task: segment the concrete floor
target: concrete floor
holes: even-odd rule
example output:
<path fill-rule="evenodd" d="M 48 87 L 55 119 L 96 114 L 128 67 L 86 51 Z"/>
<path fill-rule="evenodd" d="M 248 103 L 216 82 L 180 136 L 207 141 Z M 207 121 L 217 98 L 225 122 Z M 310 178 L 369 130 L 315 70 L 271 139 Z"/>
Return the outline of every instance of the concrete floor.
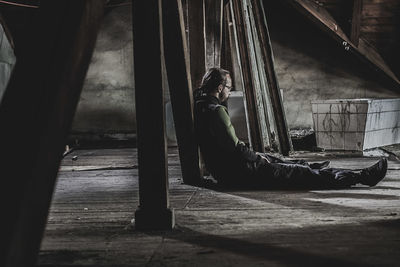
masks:
<path fill-rule="evenodd" d="M 62 163 L 47 225 L 38 260 L 38 266 L 327 266 L 398 266 L 400 261 L 400 162 L 390 159 L 387 177 L 378 186 L 371 188 L 361 186 L 345 190 L 306 191 L 251 190 L 219 191 L 189 186 L 182 184 L 178 157 L 176 149 L 169 150 L 170 202 L 175 211 L 176 229 L 166 232 L 138 232 L 133 229 L 130 222 L 138 205 L 138 180 L 136 149 L 104 149 L 100 150 L 77 150 L 67 156 Z M 312 160 L 331 159 L 334 167 L 360 168 L 372 164 L 377 159 L 348 154 L 338 157 L 332 154 L 300 154 Z"/>

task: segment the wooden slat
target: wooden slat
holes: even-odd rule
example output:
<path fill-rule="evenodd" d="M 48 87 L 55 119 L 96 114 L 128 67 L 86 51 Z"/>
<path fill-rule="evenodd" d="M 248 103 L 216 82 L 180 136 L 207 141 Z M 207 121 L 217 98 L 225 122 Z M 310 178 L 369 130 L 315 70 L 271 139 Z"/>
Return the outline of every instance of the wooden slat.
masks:
<path fill-rule="evenodd" d="M 225 6 L 225 14 L 226 22 L 228 25 L 226 33 L 225 33 L 228 37 L 229 45 L 231 52 L 232 69 L 230 69 L 231 72 L 234 79 L 233 78 L 233 82 L 235 89 L 236 90 L 243 90 L 242 85 L 242 80 L 239 61 L 240 61 L 239 56 L 238 49 L 237 51 L 238 46 L 236 44 L 236 36 L 234 28 L 235 26 L 232 18 L 232 14 L 230 8 L 230 4 L 229 4 Z M 247 119 L 247 115 L 246 113 L 246 117 Z"/>
<path fill-rule="evenodd" d="M 144 1 L 132 1 L 133 19 L 134 57 L 135 83 L 136 117 L 137 123 L 139 187 L 140 205 L 135 213 L 135 227 L 140 230 L 155 229 L 171 229 L 174 224 L 172 211 L 169 209 L 168 180 L 166 154 L 165 120 L 164 99 L 164 94 L 162 86 L 162 67 L 160 50 L 161 48 L 161 39 L 160 18 L 161 12 L 158 0 L 148 0 Z"/>
<path fill-rule="evenodd" d="M 272 140 L 271 121 L 273 124 L 273 117 L 270 116 L 273 114 L 268 114 L 268 110 L 266 107 L 268 106 L 267 85 L 264 70 L 264 63 L 261 56 L 260 47 L 261 47 L 255 25 L 254 18 L 251 5 L 248 0 L 244 0 L 242 3 L 244 23 L 246 26 L 247 34 L 246 38 L 249 45 L 249 59 L 251 70 L 251 77 L 254 82 L 254 89 L 256 97 L 256 106 L 258 111 L 260 127 L 261 127 L 261 132 L 264 144 L 264 147 L 268 148 L 272 147 L 270 141 Z"/>
<path fill-rule="evenodd" d="M 246 97 L 246 106 L 250 131 L 250 142 L 254 150 L 262 152 L 265 150 L 260 124 L 260 119 L 256 104 L 257 102 L 254 82 L 251 76 L 252 71 L 250 64 L 250 47 L 247 38 L 248 33 L 245 23 L 244 14 L 241 1 L 237 0 L 231 0 L 231 11 L 235 26 L 237 38 L 237 42 L 241 68 L 243 81 L 243 86 Z"/>
<path fill-rule="evenodd" d="M 255 25 L 257 31 L 262 54 L 262 58 L 264 63 L 268 86 L 269 95 L 271 99 L 272 107 L 279 140 L 280 152 L 284 155 L 288 155 L 292 148 L 291 140 L 289 135 L 287 123 L 279 86 L 274 66 L 274 59 L 268 27 L 267 21 L 261 0 L 251 0 L 253 15 L 254 13 Z"/>
<path fill-rule="evenodd" d="M 231 49 L 232 57 L 231 55 L 233 68 L 232 69 L 234 87 L 243 95 L 244 87 L 243 89 L 244 84 L 242 74 L 242 69 L 240 61 L 240 57 L 237 37 L 235 21 L 233 17 L 233 12 L 231 12 L 231 4 L 227 4 L 225 8 L 226 10 L 225 15 L 226 13 L 227 22 L 229 26 L 227 34 L 229 35 L 229 40 Z M 244 107 L 244 117 L 245 121 L 244 121 L 246 129 L 247 137 L 245 141 L 250 140 L 251 136 L 250 125 L 248 121 L 249 120 L 248 109 Z M 243 105 L 246 106 L 245 98 L 243 98 Z"/>
<path fill-rule="evenodd" d="M 353 53 L 362 60 L 368 63 L 393 84 L 393 88 L 400 89 L 400 82 L 378 52 L 364 41 L 361 39 L 358 47 L 356 47 L 344 33 L 343 31 L 332 17 L 323 7 L 319 6 L 313 2 L 305 0 L 287 0 L 297 9 L 304 14 L 318 26 L 337 41 L 344 45 L 345 49 Z"/>
<path fill-rule="evenodd" d="M 190 20 L 188 20 L 188 25 L 189 29 L 188 34 L 189 44 L 190 62 L 191 82 L 192 88 L 198 88 L 200 85 L 202 77 L 205 72 L 205 52 L 204 21 L 203 4 L 203 0 L 188 0 L 188 17 L 190 17 Z"/>
<path fill-rule="evenodd" d="M 229 12 L 229 6 L 224 6 L 223 11 L 223 26 L 222 37 L 221 58 L 221 67 L 232 72 L 233 72 L 232 52 L 231 43 L 229 37 L 229 23 L 228 19 L 227 12 Z"/>
<path fill-rule="evenodd" d="M 358 46 L 359 42 L 360 34 L 360 30 L 361 16 L 362 10 L 363 0 L 354 0 L 353 11 L 351 26 L 351 34 L 350 39 L 355 46 Z"/>
<path fill-rule="evenodd" d="M 206 70 L 213 67 L 220 67 L 221 61 L 222 30 L 223 4 L 223 0 L 204 0 L 204 22 L 205 44 L 205 66 Z"/>
<path fill-rule="evenodd" d="M 182 8 L 180 0 L 163 1 L 163 36 L 164 54 L 168 79 L 176 133 L 182 169 L 182 174 L 184 182 L 188 184 L 199 184 L 201 176 L 199 164 L 199 153 L 195 138 L 193 118 L 193 96 L 191 84 L 190 73 L 186 59 L 189 57 L 185 40 L 186 40 L 183 21 Z"/>
<path fill-rule="evenodd" d="M 103 2 L 94 0 L 88 1 L 60 1 L 42 0 L 25 38 L 31 42 L 19 45 L 19 57 L 0 108 L 0 122 L 2 126 L 0 133 L 0 144 L 2 151 L 0 158 L 2 183 L 0 188 L 2 217 L 0 266 L 34 266 L 46 220 L 57 173 L 64 148 L 64 143 L 71 124 L 95 43 L 97 33 L 103 13 Z"/>
<path fill-rule="evenodd" d="M 390 160 L 386 179 L 374 188 L 361 187 L 339 190 L 296 190 L 240 189 L 219 191 L 182 185 L 179 181 L 180 173 L 170 175 L 171 191 L 171 204 L 175 207 L 179 228 L 172 232 L 142 233 L 125 229 L 130 219 L 130 211 L 138 201 L 137 190 L 137 174 L 127 171 L 64 172 L 60 174 L 42 246 L 38 266 L 205 266 L 215 265 L 220 266 L 332 266 L 397 266 L 400 258 L 398 251 L 399 244 L 400 182 L 399 161 Z M 362 168 L 376 161 L 372 158 L 359 158 L 352 154 L 342 158 L 329 153 L 302 153 L 296 156 L 306 157 L 313 160 L 332 160 L 332 166 L 342 168 Z M 124 161 L 126 154 L 135 154 L 136 149 L 118 149 L 123 153 L 115 155 L 115 160 Z M 109 155 L 108 150 L 83 151 L 84 155 L 92 152 L 102 158 Z M 87 155 L 85 159 L 88 165 L 96 165 L 99 160 Z M 174 149 L 174 162 L 178 163 Z"/>

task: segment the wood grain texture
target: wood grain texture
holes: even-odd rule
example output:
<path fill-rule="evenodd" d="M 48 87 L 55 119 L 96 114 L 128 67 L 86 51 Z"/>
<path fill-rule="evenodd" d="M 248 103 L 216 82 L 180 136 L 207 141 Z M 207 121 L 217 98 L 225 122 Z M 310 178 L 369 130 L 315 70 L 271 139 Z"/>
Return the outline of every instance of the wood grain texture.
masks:
<path fill-rule="evenodd" d="M 251 64 L 253 64 L 251 60 L 251 50 L 249 40 L 249 35 L 251 34 L 248 30 L 246 23 L 246 20 L 242 1 L 234 0 L 231 3 L 231 14 L 234 25 L 235 38 L 237 41 L 237 50 L 239 54 L 240 62 L 241 75 L 243 79 L 243 89 L 246 96 L 246 104 L 248 123 L 249 121 L 250 134 L 249 139 L 254 150 L 261 152 L 265 150 L 265 147 L 260 126 L 260 117 L 257 105 L 256 82 L 254 78 L 254 74 L 252 71 Z"/>
<path fill-rule="evenodd" d="M 289 2 L 296 8 L 310 19 L 316 23 L 316 25 L 329 34 L 334 39 L 342 44 L 346 50 L 353 53 L 363 61 L 369 63 L 371 66 L 376 68 L 382 76 L 386 78 L 392 85 L 393 89 L 397 89 L 400 88 L 400 82 L 386 62 L 373 46 L 363 39 L 360 39 L 358 48 L 355 46 L 346 35 L 335 20 L 324 7 L 318 5 L 312 1 L 304 0 L 290 0 Z"/>
<path fill-rule="evenodd" d="M 175 209 L 177 226 L 175 230 L 166 232 L 141 232 L 131 229 L 130 220 L 139 201 L 137 170 L 77 171 L 61 171 L 59 175 L 37 266 L 192 266 L 253 266 L 257 265 L 266 266 L 318 266 L 334 264 L 340 266 L 371 266 L 382 265 L 395 266 L 400 259 L 397 249 L 400 245 L 399 237 L 400 205 L 399 199 L 400 177 L 399 173 L 400 165 L 399 161 L 389 161 L 389 171 L 384 181 L 374 188 L 358 186 L 348 190 L 306 190 L 294 191 L 259 189 L 218 190 L 189 186 L 182 183 L 177 148 L 169 149 L 168 162 L 171 206 Z M 136 149 L 123 149 L 115 150 L 95 150 L 75 151 L 64 160 L 62 165 L 69 164 L 73 156 L 80 155 L 74 163 L 85 162 L 89 165 L 104 165 L 104 156 L 109 155 L 113 162 L 123 162 L 127 165 L 135 164 Z M 377 160 L 373 158 L 361 158 L 351 154 L 317 153 L 295 153 L 295 157 L 307 158 L 311 161 L 331 159 L 333 167 L 356 168 L 366 167 Z M 125 155 L 133 155 L 129 160 Z"/>
<path fill-rule="evenodd" d="M 204 21 L 203 0 L 188 0 L 188 17 L 190 17 L 190 20 L 188 20 L 188 34 L 189 44 L 190 62 L 191 80 L 193 89 L 200 87 L 202 78 L 206 71 L 205 66 L 205 46 L 204 25 Z"/>
<path fill-rule="evenodd" d="M 351 37 L 352 32 L 354 33 L 354 29 L 352 30 L 353 21 L 358 21 L 359 25 L 359 37 L 370 44 L 383 58 L 393 70 L 398 78 L 400 74 L 400 53 L 398 49 L 400 45 L 400 23 L 399 19 L 400 13 L 400 2 L 395 0 L 362 0 L 362 8 L 358 18 L 354 16 L 354 7 L 359 11 L 359 0 L 347 1 L 349 0 L 321 0 L 317 1 L 309 1 L 315 3 L 321 7 L 326 9 L 337 22 L 347 36 Z M 356 45 L 355 39 L 351 41 Z"/>
<path fill-rule="evenodd" d="M 363 0 L 354 0 L 353 9 L 353 13 L 351 23 L 351 31 L 350 38 L 352 42 L 355 46 L 358 46 L 359 42 L 360 33 L 360 29 L 361 25 L 360 26 L 361 20 L 362 10 Z"/>
<path fill-rule="evenodd" d="M 206 70 L 213 67 L 221 67 L 221 56 L 223 20 L 223 0 L 204 0 L 204 25 L 205 47 L 205 66 Z"/>
<path fill-rule="evenodd" d="M 283 155 L 288 156 L 289 152 L 293 150 L 290 137 L 282 99 L 274 65 L 274 57 L 268 27 L 267 20 L 262 2 L 259 0 L 252 0 L 252 11 L 254 15 L 255 24 L 260 42 L 262 58 L 264 63 L 268 86 L 269 95 L 272 105 L 274 121 L 277 129 L 279 144 L 279 150 Z"/>

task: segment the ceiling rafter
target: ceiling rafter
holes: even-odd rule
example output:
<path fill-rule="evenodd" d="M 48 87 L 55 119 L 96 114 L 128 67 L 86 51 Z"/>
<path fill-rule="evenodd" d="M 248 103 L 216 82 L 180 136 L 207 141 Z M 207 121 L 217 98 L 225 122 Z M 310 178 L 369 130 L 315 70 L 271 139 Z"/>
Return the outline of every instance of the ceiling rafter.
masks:
<path fill-rule="evenodd" d="M 393 82 L 397 88 L 400 88 L 400 82 L 389 66 L 386 63 L 379 53 L 362 38 L 358 38 L 359 44 L 357 45 L 353 42 L 349 38 L 331 15 L 323 6 L 318 4 L 317 1 L 307 0 L 286 0 L 294 7 L 312 21 L 320 28 L 326 32 L 337 41 L 343 45 L 344 49 L 354 54 L 362 60 L 367 62 L 392 82 Z"/>
<path fill-rule="evenodd" d="M 361 16 L 362 10 L 363 0 L 354 0 L 352 17 L 351 22 L 351 35 L 350 37 L 353 44 L 357 46 L 359 45 L 360 32 L 361 24 Z"/>

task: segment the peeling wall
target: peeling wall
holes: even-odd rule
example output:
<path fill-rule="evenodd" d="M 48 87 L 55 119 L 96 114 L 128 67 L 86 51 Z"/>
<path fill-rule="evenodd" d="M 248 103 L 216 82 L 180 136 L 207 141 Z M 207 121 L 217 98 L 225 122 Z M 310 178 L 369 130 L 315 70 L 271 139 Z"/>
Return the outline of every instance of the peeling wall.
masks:
<path fill-rule="evenodd" d="M 84 85 L 79 104 L 75 116 L 72 128 L 72 134 L 93 134 L 97 135 L 122 134 L 134 133 L 136 128 L 134 92 L 133 59 L 132 31 L 131 20 L 131 11 L 130 6 L 125 6 L 114 9 L 106 14 L 103 21 L 97 40 L 94 52 Z"/>

